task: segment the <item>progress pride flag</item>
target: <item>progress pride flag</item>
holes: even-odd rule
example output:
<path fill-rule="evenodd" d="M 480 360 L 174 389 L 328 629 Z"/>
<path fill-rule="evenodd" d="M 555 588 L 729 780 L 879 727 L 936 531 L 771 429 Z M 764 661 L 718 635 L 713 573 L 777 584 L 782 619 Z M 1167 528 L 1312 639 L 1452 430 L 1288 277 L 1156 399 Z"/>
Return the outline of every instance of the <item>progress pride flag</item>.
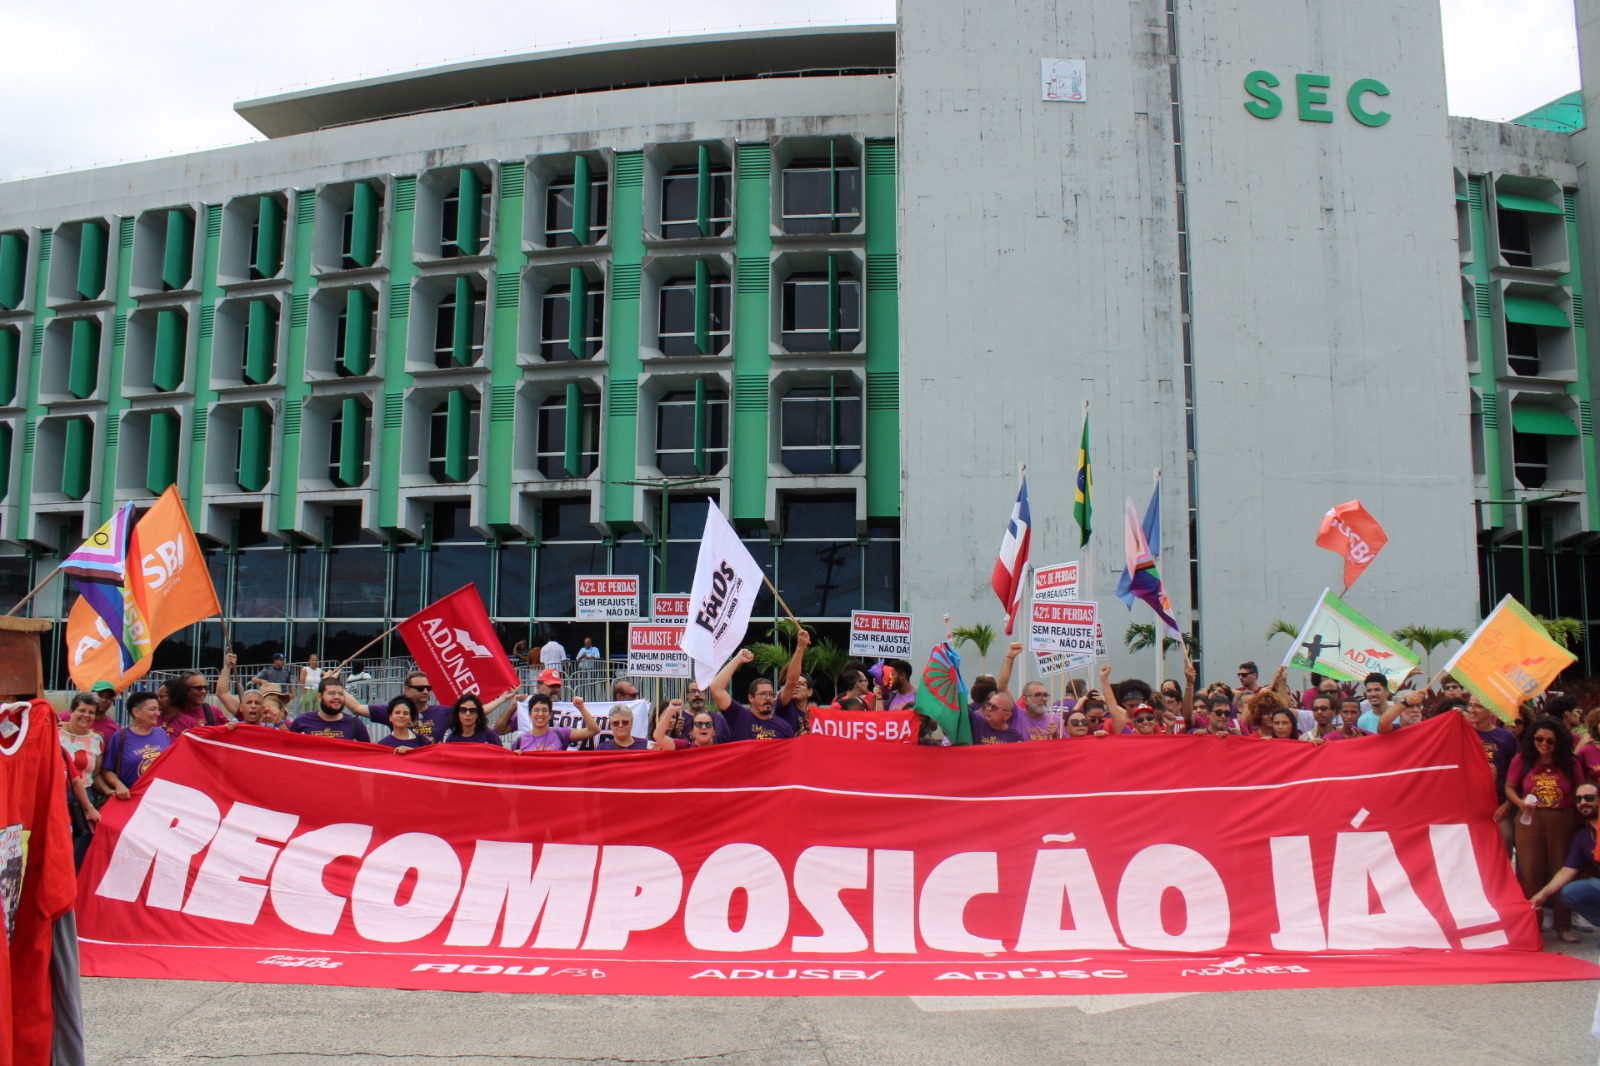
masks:
<path fill-rule="evenodd" d="M 741 743 L 681 754 L 582 753 L 529 759 L 474 746 L 433 747 L 400 759 L 377 747 L 256 729 L 190 731 L 138 785 L 132 802 L 110 804 L 81 875 L 78 908 L 85 974 L 436 989 L 644 994 L 934 994 L 1161 991 L 1592 978 L 1600 969 L 1580 960 L 1543 952 L 1533 913 L 1516 887 L 1493 821 L 1481 744 L 1460 716 L 1445 716 L 1381 739 L 1336 745 L 1266 745 L 1242 738 L 1153 737 L 938 749 L 807 736 L 785 743 Z"/>

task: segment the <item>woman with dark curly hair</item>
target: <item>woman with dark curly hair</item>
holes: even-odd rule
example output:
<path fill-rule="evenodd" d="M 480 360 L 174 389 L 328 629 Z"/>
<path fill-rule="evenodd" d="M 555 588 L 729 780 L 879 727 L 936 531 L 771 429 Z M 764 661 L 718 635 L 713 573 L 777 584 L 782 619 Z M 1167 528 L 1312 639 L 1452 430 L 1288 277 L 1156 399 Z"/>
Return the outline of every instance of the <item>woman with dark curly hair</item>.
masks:
<path fill-rule="evenodd" d="M 1519 812 L 1515 830 L 1516 868 L 1519 883 L 1530 899 L 1562 868 L 1577 828 L 1574 803 L 1575 788 L 1584 781 L 1583 771 L 1574 756 L 1572 736 L 1562 720 L 1547 716 L 1538 718 L 1523 733 L 1520 753 L 1512 758 L 1507 774 L 1505 795 Z M 1552 899 L 1553 929 L 1563 942 L 1576 942 L 1577 936 L 1571 930 L 1571 912 L 1557 899 Z"/>
<path fill-rule="evenodd" d="M 459 697 L 451 707 L 448 730 L 441 743 L 480 743 L 501 746 L 500 736 L 486 723 L 483 702 L 472 692 Z"/>

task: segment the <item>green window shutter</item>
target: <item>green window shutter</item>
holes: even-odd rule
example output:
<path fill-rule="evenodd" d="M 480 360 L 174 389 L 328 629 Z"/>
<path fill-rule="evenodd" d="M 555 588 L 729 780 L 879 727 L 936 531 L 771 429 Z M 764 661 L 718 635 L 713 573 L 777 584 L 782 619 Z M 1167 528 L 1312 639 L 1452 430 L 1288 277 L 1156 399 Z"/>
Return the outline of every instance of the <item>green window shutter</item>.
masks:
<path fill-rule="evenodd" d="M 27 242 L 23 234 L 13 232 L 0 234 L 0 308 L 12 310 L 20 306 L 24 298 L 25 289 Z"/>
<path fill-rule="evenodd" d="M 260 492 L 268 485 L 272 427 L 270 414 L 266 409 L 258 407 L 246 407 L 241 412 L 239 446 L 238 483 L 241 489 L 247 492 Z"/>
<path fill-rule="evenodd" d="M 697 228 L 702 237 L 710 236 L 710 227 L 712 183 L 710 157 L 710 149 L 708 145 L 700 145 L 698 149 L 697 166 Z"/>
<path fill-rule="evenodd" d="M 4 499 L 9 491 L 9 486 L 13 441 L 13 430 L 9 424 L 0 424 L 0 500 Z"/>
<path fill-rule="evenodd" d="M 459 200 L 457 220 L 456 246 L 465 257 L 478 255 L 481 235 L 480 216 L 482 201 L 482 182 L 477 172 L 470 168 L 462 168 L 459 173 Z"/>
<path fill-rule="evenodd" d="M 695 381 L 695 394 L 693 436 L 693 461 L 696 474 L 707 475 L 707 460 L 708 426 L 709 420 L 707 388 L 706 381 L 702 378 Z"/>
<path fill-rule="evenodd" d="M 96 318 L 75 319 L 72 324 L 68 386 L 69 394 L 78 399 L 86 399 L 94 393 L 97 382 L 100 339 L 100 324 Z"/>
<path fill-rule="evenodd" d="M 180 441 L 180 420 L 178 415 L 171 411 L 155 411 L 151 413 L 149 425 L 147 466 L 145 487 L 150 493 L 159 495 L 176 482 Z"/>
<path fill-rule="evenodd" d="M 0 329 L 0 406 L 8 406 L 15 402 L 20 360 L 20 332 L 12 329 Z"/>
<path fill-rule="evenodd" d="M 258 202 L 258 234 L 254 269 L 263 278 L 272 277 L 278 274 L 282 266 L 284 207 L 272 196 L 262 196 Z"/>
<path fill-rule="evenodd" d="M 81 224 L 80 233 L 77 291 L 84 300 L 93 299 L 101 295 L 105 286 L 108 231 L 105 225 L 98 221 L 88 221 Z"/>
<path fill-rule="evenodd" d="M 575 266 L 570 269 L 568 330 L 567 347 L 575 359 L 585 359 L 587 354 L 586 341 L 588 320 L 587 311 L 588 279 L 582 267 Z"/>
<path fill-rule="evenodd" d="M 592 172 L 588 158 L 579 154 L 574 161 L 574 176 L 572 226 L 571 233 L 577 245 L 584 245 L 590 243 L 591 231 Z"/>
<path fill-rule="evenodd" d="M 1558 306 L 1546 300 L 1535 297 L 1507 295 L 1504 300 L 1505 314 L 1507 321 L 1523 324 L 1559 328 L 1568 328 L 1572 325 L 1565 312 Z"/>
<path fill-rule="evenodd" d="M 837 379 L 836 375 L 829 375 L 829 428 L 830 470 L 835 473 L 839 472 L 838 455 L 838 412 Z"/>
<path fill-rule="evenodd" d="M 93 451 L 92 423 L 86 418 L 73 418 L 65 421 L 62 481 L 62 493 L 73 499 L 82 499 L 89 489 Z"/>
<path fill-rule="evenodd" d="M 341 431 L 338 467 L 339 479 L 346 486 L 357 486 L 364 480 L 362 467 L 365 460 L 366 410 L 357 397 L 346 397 L 341 405 Z"/>
<path fill-rule="evenodd" d="M 474 315 L 474 302 L 475 294 L 470 280 L 465 276 L 458 276 L 455 280 L 453 331 L 452 340 L 452 358 L 459 367 L 471 365 Z"/>
<path fill-rule="evenodd" d="M 446 397 L 446 437 L 445 476 L 447 481 L 458 482 L 466 480 L 468 473 L 468 457 L 470 445 L 470 413 L 466 396 L 460 390 L 453 390 Z"/>
<path fill-rule="evenodd" d="M 582 456 L 581 452 L 583 409 L 583 397 L 581 388 L 575 381 L 566 385 L 563 466 L 568 477 L 581 477 Z"/>
<path fill-rule="evenodd" d="M 167 212 L 166 230 L 162 277 L 164 288 L 169 291 L 186 288 L 191 278 L 194 234 L 194 221 L 188 212 L 180 209 L 172 209 Z"/>
<path fill-rule="evenodd" d="M 245 381 L 250 384 L 264 384 L 271 380 L 274 370 L 276 338 L 276 321 L 272 306 L 267 300 L 256 300 L 249 303 L 244 370 Z"/>
<path fill-rule="evenodd" d="M 838 233 L 838 182 L 837 159 L 837 144 L 830 141 L 829 148 L 829 159 L 830 171 L 829 184 L 830 206 L 830 232 Z"/>
<path fill-rule="evenodd" d="M 365 289 L 353 288 L 347 291 L 344 347 L 341 357 L 343 366 L 348 373 L 359 376 L 369 373 L 372 363 L 372 330 L 375 311 L 372 295 Z"/>
<path fill-rule="evenodd" d="M 352 222 L 351 257 L 359 266 L 367 267 L 376 262 L 380 221 L 380 200 L 377 190 L 365 182 L 357 182 L 352 189 Z"/>
<path fill-rule="evenodd" d="M 1563 215 L 1564 207 L 1535 197 L 1521 194 L 1497 191 L 1494 197 L 1499 207 L 1533 213 Z"/>
<path fill-rule="evenodd" d="M 703 355 L 710 354 L 711 348 L 710 334 L 711 298 L 709 263 L 704 260 L 696 260 L 695 265 L 694 314 L 694 329 L 696 350 Z"/>
<path fill-rule="evenodd" d="M 829 351 L 838 351 L 840 347 L 840 273 L 837 255 L 829 255 L 828 262 L 827 322 Z"/>
<path fill-rule="evenodd" d="M 1512 425 L 1515 432 L 1554 436 L 1578 436 L 1578 430 L 1569 417 L 1556 409 L 1541 406 L 1518 404 L 1512 408 Z"/>
<path fill-rule="evenodd" d="M 186 340 L 186 321 L 176 310 L 168 309 L 157 313 L 153 373 L 153 384 L 156 389 L 166 392 L 177 391 L 182 385 L 185 374 Z"/>

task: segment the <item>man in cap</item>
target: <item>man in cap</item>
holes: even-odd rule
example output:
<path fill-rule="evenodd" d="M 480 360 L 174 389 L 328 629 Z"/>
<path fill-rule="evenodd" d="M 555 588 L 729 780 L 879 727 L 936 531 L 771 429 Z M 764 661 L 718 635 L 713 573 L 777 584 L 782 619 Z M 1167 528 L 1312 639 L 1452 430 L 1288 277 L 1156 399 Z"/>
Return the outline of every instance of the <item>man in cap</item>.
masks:
<path fill-rule="evenodd" d="M 252 678 L 253 683 L 275 686 L 278 691 L 285 693 L 291 692 L 294 677 L 286 665 L 284 652 L 275 652 L 272 657 L 271 665 L 263 668 Z"/>

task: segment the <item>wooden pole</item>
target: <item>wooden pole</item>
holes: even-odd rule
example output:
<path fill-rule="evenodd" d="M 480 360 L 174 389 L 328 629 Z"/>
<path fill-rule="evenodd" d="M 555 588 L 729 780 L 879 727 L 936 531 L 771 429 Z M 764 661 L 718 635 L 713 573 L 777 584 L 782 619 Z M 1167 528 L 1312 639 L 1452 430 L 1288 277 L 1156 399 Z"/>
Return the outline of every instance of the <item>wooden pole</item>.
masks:
<path fill-rule="evenodd" d="M 341 674 L 345 667 L 362 653 L 376 645 L 391 633 L 398 629 L 399 622 L 363 646 L 331 670 L 333 675 Z"/>
<path fill-rule="evenodd" d="M 766 585 L 774 596 L 777 603 L 782 609 L 787 617 L 799 627 L 800 622 L 789 608 L 768 576 L 763 572 L 763 579 Z"/>
<path fill-rule="evenodd" d="M 12 608 L 6 612 L 5 617 L 13 617 L 40 592 L 61 574 L 61 570 L 59 566 L 35 586 Z"/>

